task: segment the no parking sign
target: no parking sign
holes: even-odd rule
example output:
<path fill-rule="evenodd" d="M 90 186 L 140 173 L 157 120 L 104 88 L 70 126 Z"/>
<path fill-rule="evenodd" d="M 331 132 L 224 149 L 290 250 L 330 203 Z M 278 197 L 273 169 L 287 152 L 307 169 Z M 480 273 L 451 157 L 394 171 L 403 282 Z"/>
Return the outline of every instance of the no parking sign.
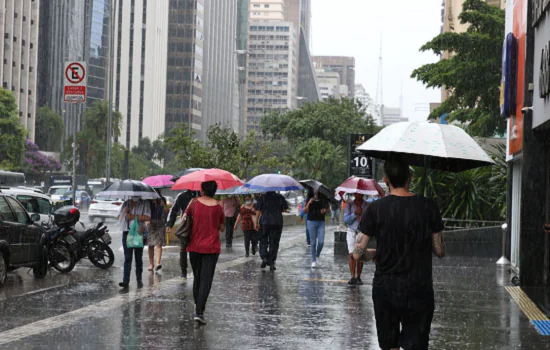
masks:
<path fill-rule="evenodd" d="M 81 103 L 86 102 L 86 89 L 87 81 L 86 62 L 79 62 L 69 61 L 65 62 L 64 77 L 64 101 L 74 103 Z"/>

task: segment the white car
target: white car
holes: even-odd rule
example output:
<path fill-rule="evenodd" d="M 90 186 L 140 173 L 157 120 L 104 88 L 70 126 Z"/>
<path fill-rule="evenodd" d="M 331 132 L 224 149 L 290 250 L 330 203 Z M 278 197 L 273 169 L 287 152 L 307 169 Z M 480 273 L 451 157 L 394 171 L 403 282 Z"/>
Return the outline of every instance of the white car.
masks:
<path fill-rule="evenodd" d="M 91 223 L 97 218 L 106 219 L 117 219 L 123 204 L 125 200 L 118 200 L 103 198 L 96 196 L 91 202 L 88 211 L 88 216 Z"/>
<path fill-rule="evenodd" d="M 49 188 L 48 194 L 51 198 L 53 202 L 55 202 L 59 201 L 64 194 L 69 191 L 71 191 L 72 187 L 70 186 L 53 186 Z"/>
<path fill-rule="evenodd" d="M 53 211 L 53 204 L 51 198 L 46 195 L 37 192 L 32 190 L 27 189 L 15 188 L 11 188 L 7 189 L 2 189 L 1 192 L 5 194 L 9 195 L 17 199 L 25 208 L 30 214 L 40 214 L 40 222 L 49 222 L 51 215 Z"/>

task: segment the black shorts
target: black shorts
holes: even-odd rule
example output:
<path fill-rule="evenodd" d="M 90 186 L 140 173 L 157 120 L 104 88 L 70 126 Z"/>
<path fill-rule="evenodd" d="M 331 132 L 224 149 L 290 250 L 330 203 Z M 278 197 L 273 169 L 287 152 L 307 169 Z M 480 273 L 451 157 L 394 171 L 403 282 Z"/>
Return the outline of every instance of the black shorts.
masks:
<path fill-rule="evenodd" d="M 397 348 L 421 350 L 428 349 L 430 329 L 435 306 L 433 291 L 413 296 L 378 287 L 373 287 L 373 299 L 379 345 L 382 350 Z"/>

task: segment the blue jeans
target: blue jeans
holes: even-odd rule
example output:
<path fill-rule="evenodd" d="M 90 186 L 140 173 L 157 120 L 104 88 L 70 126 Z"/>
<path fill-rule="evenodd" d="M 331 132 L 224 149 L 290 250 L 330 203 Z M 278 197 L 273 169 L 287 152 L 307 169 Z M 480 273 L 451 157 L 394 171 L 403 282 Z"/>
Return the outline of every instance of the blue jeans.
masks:
<path fill-rule="evenodd" d="M 311 242 L 309 230 L 308 225 L 306 220 L 306 238 L 308 246 L 312 243 Z"/>
<path fill-rule="evenodd" d="M 340 216 L 340 209 L 336 209 L 338 210 L 331 210 L 331 222 L 333 225 L 338 224 L 339 226 L 340 222 L 339 220 Z"/>
<path fill-rule="evenodd" d="M 124 263 L 123 276 L 123 283 L 129 283 L 132 263 L 132 260 L 135 252 L 136 268 L 136 278 L 138 282 L 142 282 L 143 260 L 143 248 L 127 248 L 126 244 L 126 240 L 128 235 L 128 231 L 124 231 L 122 241 L 125 259 Z"/>
<path fill-rule="evenodd" d="M 311 248 L 310 246 L 311 251 L 312 261 L 315 262 L 317 257 L 319 257 L 324 245 L 325 233 L 325 221 L 307 221 L 307 226 L 309 233 L 311 241 Z"/>

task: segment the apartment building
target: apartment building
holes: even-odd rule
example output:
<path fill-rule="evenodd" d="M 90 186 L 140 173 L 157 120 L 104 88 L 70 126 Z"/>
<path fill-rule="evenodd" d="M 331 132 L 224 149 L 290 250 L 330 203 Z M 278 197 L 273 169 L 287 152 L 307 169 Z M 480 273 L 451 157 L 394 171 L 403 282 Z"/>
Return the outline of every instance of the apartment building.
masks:
<path fill-rule="evenodd" d="M 339 85 L 346 85 L 348 89 L 348 97 L 352 98 L 354 96 L 355 82 L 355 60 L 353 57 L 333 56 L 312 56 L 313 64 L 317 70 L 322 70 L 325 72 L 334 72 L 339 74 L 340 80 Z"/>

